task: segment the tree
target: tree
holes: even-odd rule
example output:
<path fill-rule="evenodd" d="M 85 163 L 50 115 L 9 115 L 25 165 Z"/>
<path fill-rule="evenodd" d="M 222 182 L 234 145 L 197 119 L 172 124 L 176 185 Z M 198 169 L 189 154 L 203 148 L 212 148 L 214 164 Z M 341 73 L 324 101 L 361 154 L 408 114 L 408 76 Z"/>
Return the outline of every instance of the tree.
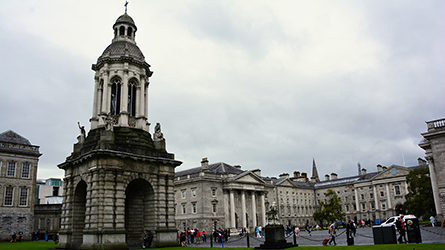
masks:
<path fill-rule="evenodd" d="M 341 200 L 338 197 L 336 193 L 332 189 L 328 189 L 324 194 L 327 198 L 327 202 L 321 201 L 318 208 L 314 213 L 313 216 L 314 220 L 322 222 L 325 220 L 329 223 L 329 222 L 333 222 L 337 220 L 339 220 L 343 221 L 344 219 L 344 215 L 342 212 Z"/>
<path fill-rule="evenodd" d="M 409 193 L 405 196 L 406 200 L 403 205 L 408 213 L 416 215 L 416 217 L 428 217 L 436 214 L 434 199 L 432 189 L 431 181 L 429 175 L 429 167 L 421 167 L 411 170 L 406 177 L 408 188 Z"/>

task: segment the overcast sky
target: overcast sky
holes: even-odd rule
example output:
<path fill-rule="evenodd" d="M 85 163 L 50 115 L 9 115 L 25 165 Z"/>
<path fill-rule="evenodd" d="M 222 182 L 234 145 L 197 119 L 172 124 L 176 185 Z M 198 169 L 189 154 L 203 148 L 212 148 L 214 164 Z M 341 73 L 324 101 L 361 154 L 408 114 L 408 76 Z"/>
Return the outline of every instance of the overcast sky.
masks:
<path fill-rule="evenodd" d="M 200 166 L 201 158 L 208 157 L 210 163 L 222 162 L 248 169 L 261 169 L 264 176 L 277 176 L 282 173 L 307 172 L 310 176 L 314 157 L 321 178 L 335 171 L 340 178 L 357 174 L 357 163 L 371 172 L 376 171 L 376 164 L 416 166 L 418 157 L 424 158 L 424 152 L 418 145 L 427 129 L 425 122 L 445 117 L 445 1 L 330 1 L 226 1 L 152 1 L 130 0 L 127 11 L 137 25 L 136 42 L 154 72 L 149 89 L 149 123 L 160 122 L 168 150 L 184 163 L 177 170 Z M 64 172 L 56 167 L 70 155 L 79 132 L 77 121 L 89 129 L 89 120 L 92 115 L 94 76 L 91 66 L 111 42 L 113 35 L 112 25 L 124 11 L 124 1 L 49 1 L 23 1 L 0 1 L 0 71 L 3 78 L 0 84 L 0 133 L 11 129 L 40 147 L 38 178 L 63 177 Z"/>

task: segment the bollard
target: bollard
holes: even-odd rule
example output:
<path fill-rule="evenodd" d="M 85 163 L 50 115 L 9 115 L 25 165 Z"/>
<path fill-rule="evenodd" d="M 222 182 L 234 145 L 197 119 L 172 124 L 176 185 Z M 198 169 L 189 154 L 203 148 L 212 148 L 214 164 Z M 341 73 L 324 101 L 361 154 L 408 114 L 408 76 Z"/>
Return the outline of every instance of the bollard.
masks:
<path fill-rule="evenodd" d="M 247 236 L 247 248 L 250 248 L 250 245 L 249 234 L 245 235 Z"/>
<path fill-rule="evenodd" d="M 211 234 L 210 237 L 210 247 L 213 248 L 213 234 Z"/>
<path fill-rule="evenodd" d="M 222 233 L 221 235 L 221 240 L 222 248 L 224 248 L 224 239 Z"/>
<path fill-rule="evenodd" d="M 294 245 L 297 245 L 296 240 L 296 234 L 294 230 L 293 237 L 293 241 Z"/>

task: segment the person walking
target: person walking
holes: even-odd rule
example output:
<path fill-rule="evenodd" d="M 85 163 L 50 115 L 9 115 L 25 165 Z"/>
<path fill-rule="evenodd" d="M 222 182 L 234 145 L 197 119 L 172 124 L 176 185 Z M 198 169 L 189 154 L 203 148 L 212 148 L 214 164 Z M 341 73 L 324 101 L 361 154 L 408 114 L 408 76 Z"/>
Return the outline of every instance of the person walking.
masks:
<path fill-rule="evenodd" d="M 398 233 L 399 231 L 399 235 L 398 242 L 401 244 L 406 243 L 405 232 L 403 225 L 402 219 L 399 217 L 396 222 L 396 226 Z M 403 238 L 405 238 L 405 242 L 404 243 Z"/>
<path fill-rule="evenodd" d="M 434 222 L 435 224 L 435 217 L 432 215 L 431 214 L 430 218 L 429 218 L 433 228 L 434 226 L 435 228 Z"/>
<path fill-rule="evenodd" d="M 307 222 L 305 228 L 309 235 L 310 237 L 311 235 L 311 229 L 308 223 Z"/>
<path fill-rule="evenodd" d="M 331 224 L 329 228 L 329 234 L 331 237 L 330 242 L 329 240 L 329 244 L 330 246 L 333 241 L 334 245 L 337 245 L 335 239 L 335 238 L 337 235 L 336 236 L 336 231 L 334 225 L 335 224 Z"/>

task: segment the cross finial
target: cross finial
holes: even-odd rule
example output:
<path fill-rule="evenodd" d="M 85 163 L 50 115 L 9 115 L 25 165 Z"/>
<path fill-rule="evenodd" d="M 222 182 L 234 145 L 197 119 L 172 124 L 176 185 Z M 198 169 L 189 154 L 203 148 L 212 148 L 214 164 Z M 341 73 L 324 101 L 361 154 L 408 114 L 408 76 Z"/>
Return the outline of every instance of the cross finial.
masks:
<path fill-rule="evenodd" d="M 129 2 L 127 0 L 124 6 L 125 6 L 125 14 L 127 14 L 127 6 Z"/>

